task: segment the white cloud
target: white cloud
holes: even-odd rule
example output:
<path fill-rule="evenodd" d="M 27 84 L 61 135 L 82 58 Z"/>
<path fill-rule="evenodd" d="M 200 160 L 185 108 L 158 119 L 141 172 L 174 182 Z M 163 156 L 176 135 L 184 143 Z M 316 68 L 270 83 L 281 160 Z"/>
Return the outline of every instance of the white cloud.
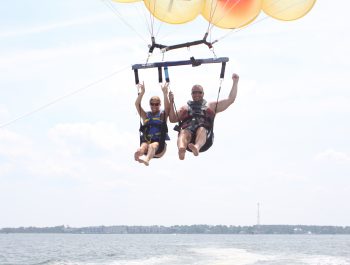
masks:
<path fill-rule="evenodd" d="M 114 124 L 103 122 L 99 122 L 94 124 L 85 123 L 71 124 L 60 124 L 51 129 L 47 138 L 43 137 L 36 141 L 34 137 L 30 138 L 8 130 L 0 129 L 0 156 L 2 160 L 0 166 L 0 176 L 8 176 L 12 173 L 20 172 L 20 177 L 30 177 L 38 180 L 42 179 L 47 181 L 48 179 L 63 178 L 67 180 L 78 182 L 87 187 L 99 187 L 104 190 L 118 187 L 128 185 L 128 182 L 123 180 L 123 176 L 127 176 L 133 169 L 125 165 L 125 160 L 132 161 L 132 150 L 135 146 L 135 137 L 131 134 L 120 132 Z M 5 180 L 11 182 L 11 179 Z"/>
<path fill-rule="evenodd" d="M 27 176 L 31 175 L 36 176 L 45 175 L 45 176 L 49 175 L 56 176 L 71 173 L 66 165 L 59 163 L 59 159 L 51 154 L 53 153 L 48 153 L 42 150 L 42 146 L 35 142 L 29 137 L 4 129 L 0 129 L 0 155 L 4 157 L 4 161 L 8 160 L 7 164 L 3 164 L 0 169 L 0 175 L 7 175 L 12 172 L 15 171 L 25 172 Z"/>
<path fill-rule="evenodd" d="M 115 123 L 101 122 L 95 123 L 83 123 L 59 124 L 50 130 L 49 134 L 50 138 L 61 145 L 67 148 L 74 149 L 77 151 L 84 149 L 85 147 L 92 146 L 101 150 L 108 151 L 115 151 L 119 148 L 127 148 L 130 142 L 134 142 L 134 137 L 132 134 L 125 132 L 121 132 L 120 127 L 119 130 Z"/>
<path fill-rule="evenodd" d="M 340 163 L 350 163 L 350 154 L 343 152 L 336 151 L 332 149 L 328 149 L 316 155 L 315 158 L 316 161 L 334 161 Z"/>
<path fill-rule="evenodd" d="M 6 163 L 4 164 L 0 164 L 0 176 L 5 176 L 10 173 L 10 172 L 14 170 L 14 165 L 10 163 Z"/>
<path fill-rule="evenodd" d="M 1 121 L 3 121 L 9 118 L 10 115 L 8 110 L 5 106 L 1 105 L 0 106 L 0 124 L 2 123 Z"/>
<path fill-rule="evenodd" d="M 30 154 L 32 148 L 32 144 L 31 140 L 26 137 L 6 129 L 0 129 L 0 155 L 11 157 L 26 156 Z"/>
<path fill-rule="evenodd" d="M 42 33 L 52 31 L 57 29 L 68 28 L 75 26 L 90 24 L 100 22 L 112 18 L 106 14 L 96 14 L 98 15 L 73 20 L 54 23 L 44 25 L 36 26 L 28 28 L 14 29 L 10 31 L 4 31 L 0 33 L 0 38 L 6 38 L 21 37 L 25 35 L 28 35 Z"/>

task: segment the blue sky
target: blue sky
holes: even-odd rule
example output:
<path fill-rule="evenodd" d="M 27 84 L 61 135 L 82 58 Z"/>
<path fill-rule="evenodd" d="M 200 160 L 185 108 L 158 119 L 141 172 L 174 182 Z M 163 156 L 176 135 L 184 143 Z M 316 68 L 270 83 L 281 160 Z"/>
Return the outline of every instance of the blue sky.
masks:
<path fill-rule="evenodd" d="M 215 46 L 216 55 L 230 57 L 221 94 L 222 99 L 227 96 L 232 83 L 231 75 L 234 71 L 240 75 L 237 101 L 226 111 L 217 116 L 215 126 L 215 144 L 209 151 L 195 158 L 188 153 L 185 161 L 178 161 L 175 130 L 170 132 L 171 139 L 165 158 L 151 161 L 151 166 L 146 167 L 133 160 L 133 154 L 138 146 L 138 132 L 139 120 L 134 104 L 137 93 L 130 64 L 144 62 L 147 56 L 148 33 L 142 19 L 142 6 L 113 4 L 140 36 L 131 30 L 101 0 L 51 1 L 2 1 L 0 12 L 0 194 L 0 227 L 17 226 L 50 226 L 63 224 L 72 226 L 134 224 L 146 225 L 203 224 L 251 225 L 256 223 L 257 203 L 261 205 L 261 224 L 295 224 L 350 225 L 349 203 L 350 176 L 350 96 L 348 81 L 350 36 L 348 12 L 350 4 L 343 0 L 342 6 L 336 6 L 329 1 L 318 1 L 311 12 L 302 19 L 291 22 L 278 21 L 261 14 L 257 23 L 238 32 L 233 32 Z M 171 88 L 175 95 L 177 108 L 186 102 L 192 85 L 198 83 L 204 86 L 206 99 L 210 101 L 216 98 L 219 70 L 217 66 L 203 66 L 199 68 L 183 67 L 170 69 Z M 189 35 L 196 39 L 203 37 L 207 24 L 200 17 L 192 23 L 176 26 L 161 25 L 158 38 L 165 43 L 187 42 Z M 209 58 L 213 54 L 202 46 L 189 50 L 179 50 L 165 55 L 165 60 L 186 59 L 190 56 Z M 161 94 L 155 71 L 148 70 L 139 74 L 146 84 L 145 107 L 148 97 Z M 213 39 L 226 35 L 227 31 L 214 29 Z M 156 52 L 152 60 L 162 60 L 162 55 Z M 36 110 L 48 104 L 47 108 Z"/>

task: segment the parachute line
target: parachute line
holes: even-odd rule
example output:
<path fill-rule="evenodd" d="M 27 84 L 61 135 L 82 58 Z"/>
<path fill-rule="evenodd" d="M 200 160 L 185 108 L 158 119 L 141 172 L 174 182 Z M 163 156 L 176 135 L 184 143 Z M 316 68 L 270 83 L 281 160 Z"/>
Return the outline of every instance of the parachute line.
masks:
<path fill-rule="evenodd" d="M 128 27 L 135 33 L 136 33 L 138 37 L 142 39 L 145 43 L 148 43 L 146 39 L 129 23 L 125 20 L 121 14 L 117 9 L 110 1 L 111 0 L 104 0 L 103 2 L 118 18 Z"/>
<path fill-rule="evenodd" d="M 208 33 L 212 27 L 213 24 L 212 23 L 213 17 L 217 7 L 218 3 L 217 1 L 214 9 L 213 6 L 213 4 L 214 0 L 211 1 L 210 13 L 209 17 L 210 17 L 208 26 L 207 31 Z"/>
<path fill-rule="evenodd" d="M 143 21 L 145 21 L 145 24 L 150 35 L 152 35 L 151 31 L 151 27 L 150 22 L 147 16 L 146 12 L 144 8 L 140 8 L 143 10 L 141 11 L 138 5 L 135 5 L 135 7 L 140 15 L 139 17 L 143 16 L 141 17 L 143 17 Z"/>
<path fill-rule="evenodd" d="M 222 19 L 224 19 L 226 15 L 230 13 L 241 1 L 242 0 L 239 0 L 233 4 L 231 7 L 227 9 L 228 8 L 223 8 L 225 9 L 225 11 L 222 15 L 222 16 L 217 19 L 213 22 L 212 23 L 210 30 L 212 30 L 212 28 L 213 28 L 215 24 L 219 23 Z M 226 0 L 225 5 L 225 7 L 227 6 L 228 0 Z M 213 18 L 213 17 L 211 17 L 211 21 Z M 214 14 L 212 15 L 214 16 Z M 216 8 L 215 9 L 216 11 Z"/>
<path fill-rule="evenodd" d="M 88 84 L 82 87 L 64 95 L 52 100 L 47 103 L 32 110 L 12 120 L 2 124 L 0 124 L 0 129 L 1 129 L 10 125 L 18 121 L 30 116 L 47 108 L 67 98 L 79 93 L 108 79 L 115 75 L 116 75 L 126 70 L 129 66 L 126 66 L 114 72 Z"/>
<path fill-rule="evenodd" d="M 150 8 L 152 10 L 149 10 L 150 17 L 151 23 L 152 33 L 151 33 L 152 35 L 150 36 L 154 37 L 154 30 L 155 18 L 152 13 L 155 13 L 156 11 L 156 5 L 157 3 L 156 2 L 158 1 L 154 0 L 154 3 L 152 9 L 150 5 Z"/>

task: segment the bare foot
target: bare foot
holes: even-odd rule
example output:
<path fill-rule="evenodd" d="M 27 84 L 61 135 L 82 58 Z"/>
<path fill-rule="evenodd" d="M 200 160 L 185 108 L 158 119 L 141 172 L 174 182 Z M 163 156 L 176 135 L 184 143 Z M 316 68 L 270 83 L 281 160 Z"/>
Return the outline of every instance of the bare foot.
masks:
<path fill-rule="evenodd" d="M 191 144 L 188 144 L 189 149 L 193 152 L 194 156 L 198 156 L 199 154 L 199 150 L 198 149 L 194 144 L 190 143 Z"/>
<path fill-rule="evenodd" d="M 140 158 L 141 154 L 139 149 L 136 153 L 135 151 L 134 157 L 135 161 L 139 161 L 140 163 Z"/>
<path fill-rule="evenodd" d="M 184 160 L 185 156 L 186 149 L 184 148 L 179 148 L 179 149 L 178 153 L 179 157 L 180 160 Z"/>
<path fill-rule="evenodd" d="M 147 166 L 149 166 L 149 160 L 145 159 L 139 159 L 139 162 L 145 164 Z"/>

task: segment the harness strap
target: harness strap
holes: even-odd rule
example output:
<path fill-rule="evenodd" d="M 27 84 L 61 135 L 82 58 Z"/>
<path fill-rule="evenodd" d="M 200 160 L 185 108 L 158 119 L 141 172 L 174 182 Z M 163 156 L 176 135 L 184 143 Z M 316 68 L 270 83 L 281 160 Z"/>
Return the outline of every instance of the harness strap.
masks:
<path fill-rule="evenodd" d="M 162 73 L 162 68 L 160 67 L 158 67 L 158 82 L 161 83 L 163 82 Z"/>
<path fill-rule="evenodd" d="M 222 62 L 221 70 L 220 75 L 220 79 L 224 79 L 226 64 L 226 62 Z"/>
<path fill-rule="evenodd" d="M 157 155 L 158 154 L 162 153 L 164 149 L 166 144 L 165 140 L 166 138 L 166 134 L 168 133 L 168 129 L 165 117 L 166 117 L 166 114 L 164 110 L 163 115 L 163 121 L 161 125 L 161 132 L 159 142 L 159 146 L 155 154 Z"/>
<path fill-rule="evenodd" d="M 138 69 L 134 69 L 135 83 L 137 86 L 139 84 L 139 80 Z"/>
<path fill-rule="evenodd" d="M 164 68 L 164 73 L 166 82 L 169 83 L 170 81 L 168 70 L 168 68 L 166 65 Z"/>
<path fill-rule="evenodd" d="M 160 132 L 155 134 L 157 136 L 159 136 L 159 146 L 155 154 L 159 154 L 162 153 L 165 147 L 166 143 L 165 144 L 166 138 L 166 136 L 168 132 L 168 128 L 166 122 L 165 116 L 166 118 L 166 116 L 164 111 L 162 111 L 160 115 L 160 116 L 163 115 L 163 116 L 161 124 L 158 124 L 152 125 L 152 127 L 156 127 L 160 128 Z M 139 132 L 140 130 L 140 146 L 144 140 L 150 143 L 152 140 L 152 136 L 151 139 L 147 139 L 148 135 L 147 134 L 148 129 L 151 127 L 151 125 L 147 124 L 144 124 L 144 126 L 141 122 Z M 149 118 L 152 119 L 152 118 L 153 117 Z"/>

